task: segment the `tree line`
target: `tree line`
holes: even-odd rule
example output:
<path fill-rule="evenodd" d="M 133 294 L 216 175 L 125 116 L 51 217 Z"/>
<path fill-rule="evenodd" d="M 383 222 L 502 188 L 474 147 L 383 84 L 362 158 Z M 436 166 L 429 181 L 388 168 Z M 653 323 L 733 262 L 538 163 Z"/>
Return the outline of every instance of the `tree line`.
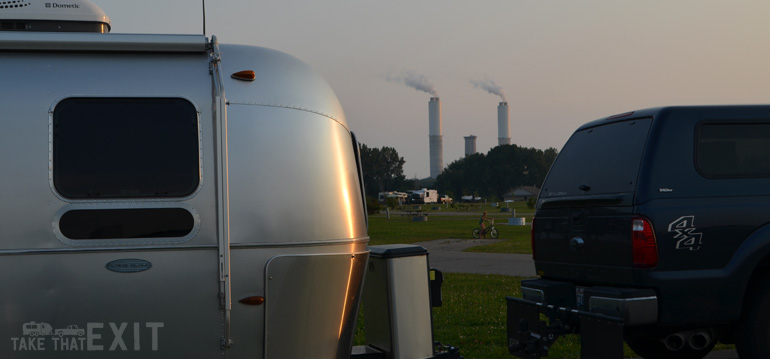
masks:
<path fill-rule="evenodd" d="M 522 186 L 540 186 L 558 153 L 554 147 L 544 150 L 520 147 L 516 145 L 501 145 L 491 149 L 486 155 L 478 153 L 460 159 L 449 164 L 436 179 L 432 187 L 442 193 L 458 198 L 464 195 L 470 195 L 500 200 L 512 189 Z M 404 191 L 415 189 L 416 180 L 407 180 L 403 173 L 404 160 L 394 148 L 385 146 L 380 148 L 370 148 L 364 144 L 360 145 L 362 167 L 367 196 L 377 197 L 379 192 L 388 191 Z"/>

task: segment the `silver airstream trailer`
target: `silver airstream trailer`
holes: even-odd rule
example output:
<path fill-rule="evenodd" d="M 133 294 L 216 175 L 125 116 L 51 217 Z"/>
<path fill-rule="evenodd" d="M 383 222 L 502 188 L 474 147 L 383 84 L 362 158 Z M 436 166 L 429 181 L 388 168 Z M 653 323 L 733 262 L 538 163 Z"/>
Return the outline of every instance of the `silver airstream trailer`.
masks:
<path fill-rule="evenodd" d="M 340 103 L 328 84 L 305 64 L 288 55 L 260 47 L 225 45 L 201 35 L 145 35 L 109 34 L 108 16 L 88 1 L 13 0 L 0 2 L 0 109 L 0 162 L 2 166 L 0 202 L 0 358 L 341 358 L 350 356 L 354 325 L 368 256 L 366 219 L 357 144 L 348 127 Z"/>

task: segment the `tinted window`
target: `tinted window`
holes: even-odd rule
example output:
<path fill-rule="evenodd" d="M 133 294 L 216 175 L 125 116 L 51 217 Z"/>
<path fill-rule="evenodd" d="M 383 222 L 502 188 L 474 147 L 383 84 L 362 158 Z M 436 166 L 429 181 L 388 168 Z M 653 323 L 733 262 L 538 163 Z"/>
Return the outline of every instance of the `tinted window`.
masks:
<path fill-rule="evenodd" d="M 770 124 L 754 124 L 707 124 L 699 127 L 697 133 L 696 164 L 700 173 L 707 177 L 770 177 Z"/>
<path fill-rule="evenodd" d="M 639 169 L 651 121 L 649 118 L 630 121 L 618 122 L 577 131 L 569 140 L 560 153 L 549 172 L 540 196 L 544 198 L 552 197 L 633 192 L 635 188 Z"/>
<path fill-rule="evenodd" d="M 75 240 L 102 239 L 151 238 L 183 237 L 190 233 L 194 226 L 194 218 L 190 212 L 181 208 L 139 208 L 135 209 L 112 209 L 72 210 L 64 213 L 59 221 L 59 229 L 65 237 Z"/>
<path fill-rule="evenodd" d="M 197 112 L 192 104 L 183 99 L 111 98 L 69 98 L 56 105 L 53 116 L 53 180 L 55 188 L 62 196 L 75 199 L 100 198 L 180 197 L 192 194 L 199 185 L 199 149 Z"/>

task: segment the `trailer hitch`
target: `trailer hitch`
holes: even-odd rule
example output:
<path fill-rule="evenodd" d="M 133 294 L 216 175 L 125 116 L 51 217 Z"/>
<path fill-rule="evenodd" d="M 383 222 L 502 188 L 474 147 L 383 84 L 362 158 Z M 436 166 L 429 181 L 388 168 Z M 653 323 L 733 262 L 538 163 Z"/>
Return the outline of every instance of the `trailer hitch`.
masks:
<path fill-rule="evenodd" d="M 510 353 L 526 359 L 534 359 L 548 356 L 548 351 L 555 341 L 561 336 L 567 334 L 572 334 L 574 329 L 560 321 L 556 321 L 549 325 L 544 321 L 538 321 L 534 323 L 538 328 L 538 333 L 533 332 L 530 328 L 530 322 L 526 319 L 520 319 L 518 323 L 518 330 L 514 336 L 509 336 L 508 348 Z"/>
<path fill-rule="evenodd" d="M 623 323 L 621 319 L 599 314 L 562 307 L 556 307 L 522 299 L 507 297 L 508 307 L 508 347 L 511 354 L 526 359 L 535 359 L 548 356 L 549 349 L 560 336 L 571 334 L 581 334 L 581 358 L 585 359 L 594 358 L 608 359 L 623 358 Z M 548 322 L 540 320 L 541 314 L 548 318 Z"/>

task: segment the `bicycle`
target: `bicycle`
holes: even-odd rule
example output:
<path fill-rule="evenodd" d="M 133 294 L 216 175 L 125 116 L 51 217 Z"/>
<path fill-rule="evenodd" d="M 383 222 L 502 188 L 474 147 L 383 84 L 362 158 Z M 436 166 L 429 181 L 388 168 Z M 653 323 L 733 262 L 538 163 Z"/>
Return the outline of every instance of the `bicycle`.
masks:
<path fill-rule="evenodd" d="M 494 219 L 490 219 L 492 220 L 489 220 L 489 225 L 483 230 L 479 227 L 474 229 L 472 233 L 472 235 L 474 239 L 478 239 L 481 237 L 485 236 L 487 233 L 493 239 L 497 239 L 499 235 L 499 234 L 498 230 L 494 227 Z"/>

